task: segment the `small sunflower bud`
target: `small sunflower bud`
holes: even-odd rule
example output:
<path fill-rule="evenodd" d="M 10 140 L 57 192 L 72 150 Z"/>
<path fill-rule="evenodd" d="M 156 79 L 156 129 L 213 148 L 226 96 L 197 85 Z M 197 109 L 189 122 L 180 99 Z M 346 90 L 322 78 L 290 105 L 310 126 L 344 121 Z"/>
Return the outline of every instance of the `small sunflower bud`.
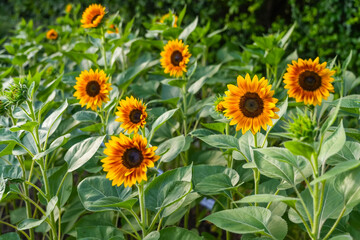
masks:
<path fill-rule="evenodd" d="M 17 106 L 24 102 L 27 98 L 27 92 L 28 90 L 26 84 L 16 83 L 12 85 L 11 84 L 10 88 L 5 90 L 4 93 L 5 96 L 10 104 Z"/>
<path fill-rule="evenodd" d="M 304 115 L 300 113 L 297 117 L 293 116 L 291 117 L 292 121 L 293 122 L 289 121 L 287 124 L 287 129 L 289 133 L 289 134 L 293 139 L 298 140 L 309 143 L 313 142 L 316 134 L 315 127 L 316 129 L 316 122 L 312 121 L 309 116 L 305 113 Z"/>
<path fill-rule="evenodd" d="M 224 102 L 224 98 L 221 96 L 219 96 L 214 103 L 216 113 L 217 112 L 223 114 L 226 108 L 225 109 Z"/>

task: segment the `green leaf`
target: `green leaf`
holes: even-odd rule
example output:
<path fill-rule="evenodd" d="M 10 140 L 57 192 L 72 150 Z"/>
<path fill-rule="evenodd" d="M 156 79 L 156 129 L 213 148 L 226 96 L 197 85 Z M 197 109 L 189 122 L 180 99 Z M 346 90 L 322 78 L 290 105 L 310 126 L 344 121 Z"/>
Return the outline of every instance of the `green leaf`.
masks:
<path fill-rule="evenodd" d="M 346 139 L 345 130 L 344 131 L 342 120 L 340 124 L 338 127 L 326 140 L 322 145 L 321 148 L 318 159 L 322 163 L 323 163 L 331 156 L 335 154 L 341 150 L 345 143 Z"/>
<path fill-rule="evenodd" d="M 62 73 L 53 81 L 48 84 L 49 85 L 44 86 L 44 90 L 38 93 L 36 96 L 40 101 L 45 102 L 50 95 L 56 93 L 55 90 L 60 83 L 63 77 L 63 73 Z"/>
<path fill-rule="evenodd" d="M 178 109 L 178 108 L 167 111 L 167 112 L 164 113 L 156 119 L 152 125 L 152 127 L 148 137 L 148 139 L 152 139 L 153 136 L 156 131 L 167 121 L 171 118 Z"/>
<path fill-rule="evenodd" d="M 42 124 L 41 129 L 42 130 L 47 131 L 47 137 L 50 137 L 55 131 L 59 125 L 60 123 L 62 114 L 64 113 L 68 106 L 67 100 L 65 100 L 65 102 L 57 109 L 53 112 L 46 118 Z"/>
<path fill-rule="evenodd" d="M 346 234 L 341 234 L 343 235 L 338 235 L 331 238 L 328 240 L 352 240 L 354 239 L 350 236 L 352 235 Z"/>
<path fill-rule="evenodd" d="M 53 141 L 49 147 L 49 148 L 44 151 L 37 154 L 33 157 L 33 160 L 37 160 L 49 154 L 60 147 L 64 145 L 69 139 L 71 135 L 69 134 L 65 134 L 67 135 L 61 136 Z"/>
<path fill-rule="evenodd" d="M 238 141 L 239 148 L 239 152 L 243 154 L 244 156 L 242 157 L 246 157 L 248 161 L 253 161 L 254 157 L 253 156 L 253 148 L 255 148 L 255 144 L 254 135 L 250 132 L 252 131 L 248 131 L 243 135 L 242 135 Z M 266 147 L 267 143 L 264 135 L 260 133 L 256 133 L 257 139 L 257 146 L 262 146 L 265 140 L 265 145 Z M 238 158 L 241 156 L 237 157 Z"/>
<path fill-rule="evenodd" d="M 360 108 L 360 95 L 357 95 L 353 94 L 355 95 L 346 96 L 342 98 L 336 100 L 328 104 L 335 106 L 340 105 L 340 107 L 347 108 L 353 108 L 357 109 Z"/>
<path fill-rule="evenodd" d="M 194 31 L 197 25 L 198 21 L 198 17 L 196 17 L 195 20 L 184 29 L 179 36 L 178 39 L 182 39 L 183 41 L 187 41 L 186 40 L 190 34 Z"/>
<path fill-rule="evenodd" d="M 101 123 L 96 123 L 91 125 L 80 129 L 81 131 L 86 132 L 100 132 L 102 128 L 103 124 Z"/>
<path fill-rule="evenodd" d="M 183 9 L 181 11 L 179 15 L 177 25 L 180 26 L 181 26 L 182 21 L 184 16 L 185 16 L 187 5 L 185 5 Z"/>
<path fill-rule="evenodd" d="M 222 122 L 220 123 L 201 123 L 201 125 L 209 129 L 217 131 L 221 133 L 224 133 L 224 131 L 226 127 L 226 123 L 222 123 Z"/>
<path fill-rule="evenodd" d="M 360 178 L 360 173 L 359 168 L 355 168 L 350 171 L 345 172 L 335 177 L 334 186 L 338 192 L 344 196 L 344 203 L 348 209 L 350 209 L 354 207 L 358 204 L 360 203 L 360 184 L 359 186 Z"/>
<path fill-rule="evenodd" d="M 285 52 L 283 49 L 279 48 L 272 48 L 268 53 L 265 58 L 265 62 L 268 64 L 275 66 L 277 66 L 280 62 Z"/>
<path fill-rule="evenodd" d="M 239 234 L 257 233 L 261 234 L 265 233 L 275 239 L 284 239 L 287 233 L 287 225 L 285 220 L 276 215 L 272 215 L 271 211 L 265 208 L 259 207 L 254 207 L 246 207 L 234 209 L 225 210 L 214 213 L 203 219 L 214 223 L 218 227 L 227 231 Z"/>
<path fill-rule="evenodd" d="M 194 232 L 183 228 L 177 227 L 171 227 L 163 229 L 160 232 L 160 236 L 159 240 L 167 240 L 171 239 L 182 240 L 202 240 L 203 238 L 199 236 Z"/>
<path fill-rule="evenodd" d="M 65 155 L 64 159 L 68 164 L 68 172 L 71 172 L 79 168 L 87 162 L 96 152 L 105 138 L 105 136 L 101 136 L 99 137 L 91 137 L 84 140 L 74 145 L 69 149 Z"/>
<path fill-rule="evenodd" d="M 212 135 L 201 137 L 197 137 L 206 143 L 213 147 L 225 149 L 239 149 L 238 139 L 232 136 L 228 135 L 214 134 L 216 135 Z"/>
<path fill-rule="evenodd" d="M 98 116 L 99 115 L 95 112 L 91 111 L 79 111 L 72 115 L 72 117 L 76 120 L 82 122 L 95 122 Z"/>
<path fill-rule="evenodd" d="M 67 167 L 68 166 L 64 165 L 62 167 L 58 167 L 51 169 L 52 173 L 47 175 L 49 180 L 50 191 L 52 196 L 55 196 L 58 191 L 59 191 L 58 198 L 58 202 L 60 206 L 61 207 L 65 205 L 71 194 L 73 187 L 73 178 L 72 174 L 67 174 L 66 176 L 67 171 Z M 63 183 L 60 190 L 59 189 L 61 181 L 63 181 Z M 64 176 L 66 178 L 63 180 Z"/>
<path fill-rule="evenodd" d="M 0 236 L 0 240 L 21 240 L 21 239 L 17 233 L 15 232 L 12 232 L 3 234 Z"/>
<path fill-rule="evenodd" d="M 313 153 L 314 155 L 315 151 L 312 146 L 306 143 L 295 141 L 286 141 L 288 142 L 284 142 L 284 145 L 292 154 L 297 155 L 303 156 L 306 158 L 310 160 Z"/>
<path fill-rule="evenodd" d="M 288 98 L 286 98 L 284 102 L 281 103 L 281 105 L 278 105 L 279 111 L 275 113 L 280 117 L 276 119 L 272 119 L 272 124 L 273 124 L 272 126 L 268 126 L 267 129 L 267 133 L 271 131 L 271 130 L 282 117 L 286 112 L 287 111 L 288 103 Z"/>
<path fill-rule="evenodd" d="M 77 227 L 76 230 L 77 236 L 76 234 L 76 239 L 81 240 L 102 240 L 106 239 L 108 240 L 112 239 L 121 240 L 125 239 L 122 232 L 117 228 L 110 226 L 90 226 L 86 227 Z"/>
<path fill-rule="evenodd" d="M 253 195 L 247 196 L 238 201 L 235 202 L 238 203 L 259 203 L 278 202 L 283 202 L 287 204 L 288 206 L 293 207 L 295 206 L 295 203 L 300 199 L 296 198 L 288 197 L 278 195 L 266 194 L 256 194 L 258 195 Z"/>
<path fill-rule="evenodd" d="M 12 64 L 15 65 L 22 66 L 27 60 L 27 59 L 26 55 L 16 55 L 12 60 Z"/>
<path fill-rule="evenodd" d="M 285 181 L 293 186 L 295 183 L 294 178 L 295 180 L 295 175 L 293 169 L 293 167 L 289 164 L 284 162 L 278 161 L 272 158 L 260 153 L 259 151 L 255 151 L 254 154 L 254 160 L 257 167 L 261 173 L 262 174 L 268 177 L 273 178 L 280 179 Z"/>
<path fill-rule="evenodd" d="M 118 186 L 120 187 L 113 186 L 111 181 L 105 178 L 105 176 L 94 176 L 92 177 L 88 177 L 81 181 L 78 187 L 78 191 L 79 197 L 85 209 L 95 212 L 99 211 L 112 210 L 118 211 L 121 208 L 114 206 L 102 206 L 105 205 L 117 204 L 122 205 L 119 203 L 129 200 L 132 191 L 131 188 L 124 188 L 124 185 Z M 133 200 L 120 207 L 130 206 Z"/>
<path fill-rule="evenodd" d="M 154 231 L 150 233 L 142 240 L 158 240 L 160 237 L 160 233 L 158 231 Z"/>
<path fill-rule="evenodd" d="M 264 155 L 268 156 L 277 160 L 280 161 L 287 163 L 293 166 L 293 167 L 300 168 L 298 158 L 291 153 L 288 149 L 276 147 L 272 147 L 268 148 L 258 149 L 254 150 L 257 151 Z"/>
<path fill-rule="evenodd" d="M 192 169 L 192 165 L 180 168 L 168 171 L 157 177 L 149 184 L 145 191 L 146 208 L 154 212 L 157 212 L 159 208 L 163 207 L 164 205 L 163 201 L 165 201 L 164 194 L 171 189 L 169 189 L 169 185 L 170 186 L 174 187 L 173 182 L 188 182 L 191 187 Z M 181 198 L 183 198 L 188 194 L 183 192 Z M 181 205 L 181 201 L 177 203 Z"/>
<path fill-rule="evenodd" d="M 26 123 L 19 126 L 15 126 L 10 128 L 11 131 L 14 132 L 22 130 L 30 132 L 32 132 L 34 128 L 38 125 L 38 122 L 34 122 L 30 121 L 31 122 L 26 122 Z"/>
<path fill-rule="evenodd" d="M 240 177 L 239 176 L 236 171 L 231 171 L 229 168 L 226 175 L 226 173 L 218 173 L 210 175 L 206 177 L 195 186 L 195 190 L 205 195 L 215 195 L 234 188 L 238 182 Z"/>
<path fill-rule="evenodd" d="M 342 98 L 340 98 L 338 103 L 336 107 L 328 114 L 328 117 L 324 123 L 321 127 L 320 132 L 320 134 L 322 137 L 329 128 L 335 121 L 337 117 L 340 107 L 341 106 Z"/>
<path fill-rule="evenodd" d="M 93 208 L 101 208 L 107 207 L 105 208 L 114 207 L 127 209 L 131 210 L 133 206 L 138 200 L 134 198 L 129 199 L 119 202 L 119 198 L 117 197 L 106 197 L 102 198 L 93 202 L 92 205 Z"/>
<path fill-rule="evenodd" d="M 46 211 L 46 215 L 44 216 L 40 219 L 39 220 L 31 218 L 26 219 L 20 222 L 17 227 L 19 231 L 20 230 L 25 230 L 33 228 L 38 226 L 44 222 L 50 215 L 53 210 L 55 209 L 58 199 L 56 196 L 52 198 L 47 205 Z"/>
<path fill-rule="evenodd" d="M 338 164 L 323 175 L 318 178 L 317 178 L 310 183 L 313 184 L 326 180 L 327 180 L 336 176 L 347 171 L 351 170 L 360 166 L 360 161 L 356 160 L 350 160 L 352 161 L 343 162 Z"/>
<path fill-rule="evenodd" d="M 22 176 L 23 174 L 21 169 L 19 165 L 0 165 L 0 177 L 1 175 L 4 179 L 15 180 L 22 180 Z"/>
<path fill-rule="evenodd" d="M 328 158 L 327 163 L 328 164 L 335 165 L 339 163 L 347 161 L 356 160 L 360 159 L 360 143 L 351 141 L 346 141 L 342 149 L 334 155 Z"/>
<path fill-rule="evenodd" d="M 219 70 L 222 65 L 222 63 L 219 63 L 221 64 L 207 66 L 203 68 L 204 75 L 203 75 L 188 88 L 188 92 L 194 94 L 196 94 L 202 87 L 207 79 L 212 77 L 214 75 L 219 72 Z"/>
<path fill-rule="evenodd" d="M 160 161 L 163 162 L 169 162 L 176 158 L 180 153 L 183 149 L 185 145 L 185 137 L 182 135 L 175 137 L 168 140 L 164 142 L 159 145 L 156 151 L 156 155 L 160 155 L 163 154 L 161 157 Z"/>

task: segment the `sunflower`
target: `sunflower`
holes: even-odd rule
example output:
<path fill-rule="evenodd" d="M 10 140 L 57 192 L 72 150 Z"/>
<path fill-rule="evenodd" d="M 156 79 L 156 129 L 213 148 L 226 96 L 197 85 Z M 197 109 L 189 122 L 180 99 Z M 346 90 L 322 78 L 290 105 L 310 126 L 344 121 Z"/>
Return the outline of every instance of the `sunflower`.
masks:
<path fill-rule="evenodd" d="M 332 75 L 336 72 L 326 68 L 326 62 L 319 64 L 319 58 L 317 57 L 313 62 L 312 59 L 306 60 L 298 58 L 298 62 L 292 60 L 292 65 L 288 65 L 287 71 L 284 75 L 284 83 L 286 84 L 284 88 L 288 90 L 288 95 L 295 98 L 297 102 L 303 102 L 306 104 L 321 105 L 322 99 L 326 100 L 329 95 L 329 92 L 334 92 L 334 86 L 330 83 L 334 81 Z"/>
<path fill-rule="evenodd" d="M 264 78 L 258 79 L 259 78 L 255 75 L 252 81 L 249 74 L 246 74 L 245 79 L 241 76 L 238 76 L 237 81 L 237 86 L 230 84 L 228 86 L 229 91 L 224 92 L 226 95 L 224 104 L 225 108 L 225 116 L 231 119 L 230 125 L 234 125 L 237 124 L 236 131 L 242 129 L 243 134 L 250 129 L 253 134 L 261 130 L 261 126 L 265 131 L 267 126 L 268 125 L 272 126 L 272 119 L 276 119 L 280 117 L 275 112 L 280 111 L 275 105 L 278 101 L 277 99 L 272 97 L 274 93 L 271 89 L 271 85 L 268 85 L 268 81 Z"/>
<path fill-rule="evenodd" d="M 85 70 L 81 72 L 80 76 L 76 78 L 77 82 L 74 87 L 77 91 L 73 95 L 79 99 L 80 99 L 80 103 L 82 107 L 87 103 L 87 110 L 90 106 L 92 110 L 95 110 L 103 104 L 101 103 L 109 101 L 109 93 L 112 88 L 110 83 L 107 83 L 109 77 L 107 77 L 103 70 L 99 71 L 97 70 L 94 72 L 91 68 L 89 72 Z"/>
<path fill-rule="evenodd" d="M 141 128 L 145 126 L 146 122 L 147 115 L 146 110 L 146 106 L 140 101 L 131 96 L 130 98 L 126 96 L 126 99 L 119 102 L 120 107 L 117 107 L 118 111 L 117 110 L 116 114 L 119 118 L 116 119 L 116 121 L 124 123 L 120 126 L 124 129 L 128 131 L 128 133 L 134 132 L 137 133 L 139 128 L 141 127 Z"/>
<path fill-rule="evenodd" d="M 66 7 L 65 11 L 68 13 L 70 13 L 72 9 L 72 4 L 70 3 L 66 5 Z"/>
<path fill-rule="evenodd" d="M 98 26 L 105 14 L 105 7 L 99 4 L 93 4 L 89 6 L 83 13 L 81 21 L 83 29 L 84 28 L 93 28 Z"/>
<path fill-rule="evenodd" d="M 116 28 L 114 24 L 111 24 L 109 27 L 109 29 L 107 31 L 108 34 L 117 33 L 119 33 L 119 29 L 117 27 Z"/>
<path fill-rule="evenodd" d="M 54 29 L 50 29 L 46 34 L 46 38 L 50 40 L 56 40 L 58 38 L 58 34 Z"/>
<path fill-rule="evenodd" d="M 147 139 L 142 137 L 141 135 L 135 134 L 132 139 L 121 133 L 119 137 L 112 136 L 108 143 L 104 143 L 106 147 L 103 153 L 107 155 L 107 157 L 101 160 L 104 171 L 107 172 L 106 178 L 112 181 L 112 185 L 120 186 L 123 182 L 125 187 L 130 187 L 137 182 L 139 183 L 143 180 L 147 181 L 147 177 L 146 173 L 148 168 L 154 167 L 154 163 L 161 157 L 155 155 L 156 146 L 147 148 Z"/>
<path fill-rule="evenodd" d="M 188 50 L 188 45 L 184 46 L 184 45 L 182 41 L 182 40 L 175 39 L 177 40 L 170 40 L 164 47 L 164 51 L 160 52 L 162 57 L 160 61 L 165 73 L 170 73 L 170 77 L 171 76 L 181 77 L 186 70 L 186 65 L 189 61 L 189 59 L 191 55 Z"/>
<path fill-rule="evenodd" d="M 171 14 L 171 16 L 168 12 L 167 14 L 163 15 L 160 20 L 161 23 L 167 23 L 168 21 L 172 21 L 171 23 L 171 25 L 173 21 L 173 27 L 177 27 L 177 24 L 178 18 L 175 14 Z"/>
<path fill-rule="evenodd" d="M 220 113 L 224 114 L 223 113 L 225 110 L 226 109 L 224 105 L 224 98 L 223 96 L 219 96 L 214 103 L 215 109 L 216 112 Z"/>

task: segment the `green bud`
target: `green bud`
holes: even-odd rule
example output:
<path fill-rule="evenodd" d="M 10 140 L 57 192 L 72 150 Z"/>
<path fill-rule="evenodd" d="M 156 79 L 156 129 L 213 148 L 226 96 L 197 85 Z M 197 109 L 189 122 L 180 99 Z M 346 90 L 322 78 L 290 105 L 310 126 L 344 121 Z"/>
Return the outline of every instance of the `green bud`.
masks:
<path fill-rule="evenodd" d="M 298 115 L 296 116 L 293 115 L 290 117 L 292 121 L 287 122 L 286 130 L 288 131 L 290 137 L 291 137 L 295 140 L 311 143 L 313 142 L 316 135 L 316 122 L 311 120 L 311 119 L 306 113 L 302 113 L 302 112 L 298 110 Z"/>
<path fill-rule="evenodd" d="M 12 84 L 8 90 L 7 88 L 4 92 L 4 94 L 7 99 L 8 103 L 13 105 L 17 106 L 24 102 L 27 98 L 27 92 L 28 90 L 26 84 L 16 83 L 14 84 Z"/>

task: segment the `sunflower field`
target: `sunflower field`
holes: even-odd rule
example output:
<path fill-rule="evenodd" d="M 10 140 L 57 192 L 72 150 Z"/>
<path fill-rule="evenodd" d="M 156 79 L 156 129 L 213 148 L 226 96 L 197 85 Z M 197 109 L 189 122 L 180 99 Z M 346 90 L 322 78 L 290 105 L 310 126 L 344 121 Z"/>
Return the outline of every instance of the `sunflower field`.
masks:
<path fill-rule="evenodd" d="M 108 1 L 99 2 L 57 3 L 25 1 L 1 2 L 0 77 L 0 240 L 141 240 L 239 240 L 343 240 L 360 239 L 360 86 L 358 49 L 360 36 L 353 31 L 359 26 L 360 2 L 350 1 L 344 5 L 340 0 L 323 1 L 313 4 L 292 0 L 277 9 L 276 4 L 284 1 L 244 0 L 218 1 L 180 1 L 169 4 L 167 0 L 152 3 L 142 0 L 122 4 Z M 283 10 L 287 17 L 268 14 Z M 263 15 L 258 13 L 267 8 Z"/>

